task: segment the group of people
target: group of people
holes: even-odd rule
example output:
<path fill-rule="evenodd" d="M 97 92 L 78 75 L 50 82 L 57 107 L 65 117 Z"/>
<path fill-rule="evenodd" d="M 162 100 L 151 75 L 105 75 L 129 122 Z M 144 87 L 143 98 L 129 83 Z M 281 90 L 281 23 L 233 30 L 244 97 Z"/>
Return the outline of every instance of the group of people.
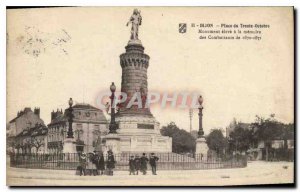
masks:
<path fill-rule="evenodd" d="M 104 157 L 103 152 L 98 152 L 94 151 L 93 153 L 88 155 L 83 152 L 79 155 L 79 161 L 80 163 L 77 169 L 79 172 L 80 176 L 89 174 L 87 173 L 88 171 L 90 175 L 104 175 L 104 174 L 112 176 L 113 174 L 113 170 L 115 167 L 115 163 L 116 163 L 113 152 L 109 149 L 107 158 L 106 163 Z M 151 154 L 149 158 L 147 157 L 145 153 L 143 153 L 143 154 L 140 158 L 139 155 L 134 156 L 130 156 L 129 163 L 129 175 L 138 175 L 140 170 L 140 172 L 144 175 L 148 174 L 147 173 L 147 167 L 149 161 L 149 165 L 150 164 L 153 176 L 154 175 L 156 175 L 156 165 L 159 158 L 152 153 Z"/>
<path fill-rule="evenodd" d="M 113 176 L 113 170 L 115 167 L 115 161 L 113 153 L 110 149 L 108 152 L 108 154 L 106 164 L 106 169 L 105 168 L 105 162 L 103 152 L 98 152 L 94 151 L 92 154 L 88 155 L 83 152 L 80 154 L 79 159 L 80 164 L 78 167 L 79 174 L 80 176 L 85 175 L 87 174 L 87 170 L 90 171 L 90 175 L 95 175 L 93 176 L 100 175 L 104 175 L 104 172 L 105 170 L 108 172 L 105 174 Z"/>
<path fill-rule="evenodd" d="M 153 154 L 155 153 L 151 153 L 150 158 L 146 157 L 146 155 L 144 152 L 141 158 L 137 154 L 135 157 L 133 156 L 130 157 L 129 162 L 129 175 L 138 175 L 139 171 L 141 171 L 143 175 L 146 175 L 147 173 L 147 167 L 148 161 L 151 167 L 152 173 L 153 175 L 157 175 L 156 172 L 156 163 L 159 159 L 158 157 Z"/>

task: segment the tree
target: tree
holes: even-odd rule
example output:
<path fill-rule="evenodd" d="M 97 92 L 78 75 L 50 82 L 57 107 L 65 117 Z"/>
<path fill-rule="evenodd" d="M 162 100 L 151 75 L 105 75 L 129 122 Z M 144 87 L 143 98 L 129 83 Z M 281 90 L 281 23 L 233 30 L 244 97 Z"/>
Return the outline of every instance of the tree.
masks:
<path fill-rule="evenodd" d="M 223 134 L 223 133 L 222 129 L 213 129 L 206 138 L 206 141 L 208 146 L 210 150 L 212 150 L 216 151 L 217 155 L 219 156 L 223 155 L 224 148 L 225 150 L 227 146 L 227 141 Z"/>
<path fill-rule="evenodd" d="M 284 141 L 284 145 L 287 150 L 288 145 L 287 147 L 287 140 L 294 140 L 294 123 L 288 123 L 290 124 L 286 124 L 284 127 L 283 135 Z"/>
<path fill-rule="evenodd" d="M 264 143 L 266 154 L 266 159 L 268 162 L 269 158 L 269 151 L 271 147 L 272 149 L 272 140 L 279 139 L 277 138 L 282 138 L 284 130 L 284 124 L 280 122 L 277 121 L 274 114 L 271 114 L 269 118 L 265 119 L 261 117 L 257 116 L 255 122 L 251 124 L 254 128 L 254 139 L 259 142 L 259 141 L 263 141 Z"/>
<path fill-rule="evenodd" d="M 247 129 L 243 128 L 238 124 L 237 124 L 235 129 L 230 133 L 229 138 L 230 138 L 229 143 L 229 150 L 232 151 L 246 152 L 250 147 L 252 142 L 252 130 Z"/>
<path fill-rule="evenodd" d="M 36 153 L 38 153 L 38 151 L 40 148 L 40 147 L 44 146 L 44 140 L 41 138 L 31 137 L 30 146 L 31 144 L 31 146 L 36 148 Z"/>
<path fill-rule="evenodd" d="M 176 153 L 186 153 L 188 152 L 193 153 L 195 150 L 196 139 L 189 133 L 181 128 L 180 130 L 174 122 L 170 122 L 167 126 L 163 126 L 161 130 L 160 131 L 163 136 L 168 136 L 172 138 L 172 151 Z"/>
<path fill-rule="evenodd" d="M 198 131 L 196 130 L 192 130 L 190 134 L 196 139 L 198 138 Z"/>

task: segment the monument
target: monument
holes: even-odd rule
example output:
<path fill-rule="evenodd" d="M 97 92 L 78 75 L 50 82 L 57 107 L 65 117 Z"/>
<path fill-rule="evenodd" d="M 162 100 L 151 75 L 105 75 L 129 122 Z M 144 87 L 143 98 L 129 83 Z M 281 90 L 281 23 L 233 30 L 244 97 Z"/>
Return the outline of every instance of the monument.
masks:
<path fill-rule="evenodd" d="M 199 96 L 198 100 L 199 106 L 199 114 L 198 112 L 199 118 L 199 124 L 198 139 L 196 141 L 196 152 L 197 158 L 200 158 L 202 160 L 206 159 L 207 157 L 208 148 L 205 137 L 204 138 L 204 133 L 202 125 L 202 120 L 203 112 L 202 114 L 203 106 L 203 100 L 202 96 Z"/>
<path fill-rule="evenodd" d="M 126 52 L 120 55 L 120 64 L 122 68 L 122 73 L 121 92 L 126 93 L 127 99 L 123 102 L 118 104 L 118 111 L 116 114 L 115 121 L 118 126 L 117 132 L 118 140 L 114 136 L 114 146 L 119 140 L 119 145 L 114 147 L 116 152 L 120 151 L 121 152 L 138 153 L 147 152 L 162 152 L 160 153 L 172 152 L 172 138 L 160 135 L 160 125 L 159 123 L 152 114 L 149 108 L 145 104 L 147 97 L 148 89 L 147 72 L 150 57 L 144 53 L 144 48 L 141 41 L 138 36 L 139 32 L 139 28 L 142 22 L 141 12 L 136 9 L 134 9 L 133 13 L 128 22 L 127 25 L 131 24 L 131 34 L 129 42 L 125 48 Z M 137 104 L 134 104 L 128 108 L 128 105 L 132 98 L 137 95 L 140 95 L 142 99 L 141 106 Z M 109 143 L 112 141 L 108 138 L 114 135 L 108 134 L 107 138 Z"/>

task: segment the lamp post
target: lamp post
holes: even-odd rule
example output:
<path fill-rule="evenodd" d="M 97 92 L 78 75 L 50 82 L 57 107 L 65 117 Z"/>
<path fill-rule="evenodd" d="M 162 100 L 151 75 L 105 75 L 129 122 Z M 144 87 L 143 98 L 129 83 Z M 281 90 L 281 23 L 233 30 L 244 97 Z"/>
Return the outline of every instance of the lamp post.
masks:
<path fill-rule="evenodd" d="M 192 119 L 193 115 L 193 111 L 192 107 L 189 111 L 190 123 L 190 134 L 192 131 Z"/>
<path fill-rule="evenodd" d="M 114 92 L 115 94 L 116 87 L 113 81 L 110 87 L 110 90 L 112 93 L 111 97 L 110 95 L 111 103 L 111 119 L 109 127 L 109 133 L 118 133 L 116 132 L 117 126 L 117 125 L 115 121 L 115 105 L 114 100 L 115 96 Z"/>
<path fill-rule="evenodd" d="M 72 109 L 73 101 L 71 97 L 69 100 L 68 118 L 68 121 L 69 125 L 67 134 L 67 138 L 74 138 L 73 133 L 72 127 L 73 119 L 74 115 L 73 117 L 73 107 Z"/>
<path fill-rule="evenodd" d="M 198 102 L 200 106 L 199 107 L 199 114 L 198 112 L 199 120 L 199 125 L 198 138 L 199 138 L 203 137 L 204 133 L 202 125 L 202 118 L 203 114 L 202 112 L 203 108 L 202 103 L 203 103 L 203 99 L 201 95 L 200 95 L 198 99 Z"/>
<path fill-rule="evenodd" d="M 207 159 L 208 151 L 209 149 L 207 145 L 206 140 L 204 136 L 204 133 L 202 125 L 202 120 L 203 112 L 202 114 L 203 108 L 202 103 L 203 105 L 203 100 L 202 96 L 200 96 L 198 97 L 199 109 L 199 114 L 198 112 L 199 118 L 199 124 L 198 139 L 196 141 L 196 154 L 197 154 L 196 158 L 200 160 Z"/>

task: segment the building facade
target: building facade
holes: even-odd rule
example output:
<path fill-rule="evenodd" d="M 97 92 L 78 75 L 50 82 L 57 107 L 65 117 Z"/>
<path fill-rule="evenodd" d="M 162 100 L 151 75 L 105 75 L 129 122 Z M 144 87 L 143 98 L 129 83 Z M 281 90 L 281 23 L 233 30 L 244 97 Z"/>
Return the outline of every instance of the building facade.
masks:
<path fill-rule="evenodd" d="M 33 112 L 30 107 L 27 107 L 22 110 L 18 112 L 16 117 L 10 121 L 9 121 L 7 130 L 8 130 L 7 134 L 9 135 L 7 136 L 15 136 L 22 132 L 25 129 L 35 126 L 35 124 L 44 124 L 44 122 L 40 117 L 40 109 L 35 107 Z"/>
<path fill-rule="evenodd" d="M 36 123 L 33 127 L 30 127 L 26 128 L 16 136 L 13 139 L 14 153 L 33 154 L 38 154 L 47 153 L 47 136 L 48 130 L 46 126 L 45 125 Z"/>
<path fill-rule="evenodd" d="M 78 152 L 82 151 L 87 152 L 92 152 L 94 149 L 97 142 L 101 141 L 101 138 L 108 133 L 108 122 L 101 110 L 88 104 L 80 103 L 73 106 L 73 113 L 74 117 L 72 125 L 74 136 L 76 143 L 76 151 Z M 64 141 L 67 136 L 68 126 L 68 119 L 66 115 L 67 109 L 63 112 L 62 110 L 58 110 L 51 113 L 51 121 L 48 125 L 49 132 L 48 133 L 48 149 L 49 153 L 62 153 Z"/>
<path fill-rule="evenodd" d="M 47 132 L 48 132 L 47 128 L 44 124 L 44 121 L 40 117 L 40 108 L 34 108 L 33 112 L 30 107 L 27 107 L 22 110 L 18 112 L 16 117 L 10 121 L 7 125 L 7 152 L 14 153 L 43 153 L 47 152 Z"/>

